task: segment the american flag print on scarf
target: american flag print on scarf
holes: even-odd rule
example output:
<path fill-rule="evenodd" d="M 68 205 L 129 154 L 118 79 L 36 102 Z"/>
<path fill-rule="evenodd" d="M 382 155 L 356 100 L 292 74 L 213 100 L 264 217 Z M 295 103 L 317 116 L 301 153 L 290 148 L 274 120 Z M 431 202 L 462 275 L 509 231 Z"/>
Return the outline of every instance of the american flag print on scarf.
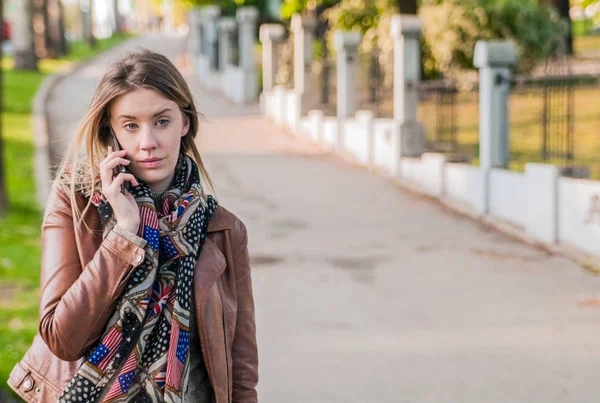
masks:
<path fill-rule="evenodd" d="M 192 301 L 193 271 L 205 240 L 209 221 L 217 207 L 217 201 L 210 195 L 206 195 L 201 186 L 198 167 L 189 156 L 180 153 L 173 183 L 163 195 L 160 208 L 156 209 L 150 188 L 141 180 L 131 191 L 139 207 L 141 223 L 138 235 L 146 240 L 144 261 L 132 273 L 98 342 L 86 355 L 82 364 L 59 398 L 60 403 L 85 402 L 181 402 L 189 380 L 189 321 Z M 90 197 L 96 202 L 105 238 L 116 224 L 110 205 L 96 189 Z"/>

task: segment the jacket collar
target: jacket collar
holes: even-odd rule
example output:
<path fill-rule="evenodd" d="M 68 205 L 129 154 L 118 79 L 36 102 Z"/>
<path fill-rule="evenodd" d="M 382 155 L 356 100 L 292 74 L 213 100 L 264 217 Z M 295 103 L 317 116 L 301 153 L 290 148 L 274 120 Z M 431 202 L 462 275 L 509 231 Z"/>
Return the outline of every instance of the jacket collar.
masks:
<path fill-rule="evenodd" d="M 226 230 L 233 228 L 234 218 L 232 214 L 227 214 L 225 210 L 220 206 L 218 206 L 210 220 L 208 225 L 207 232 L 214 232 Z"/>

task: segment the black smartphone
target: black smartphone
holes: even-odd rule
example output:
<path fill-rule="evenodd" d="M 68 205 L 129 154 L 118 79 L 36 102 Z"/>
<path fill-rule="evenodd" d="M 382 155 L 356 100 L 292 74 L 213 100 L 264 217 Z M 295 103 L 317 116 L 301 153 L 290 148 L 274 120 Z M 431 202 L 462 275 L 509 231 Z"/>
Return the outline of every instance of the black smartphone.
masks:
<path fill-rule="evenodd" d="M 113 129 L 111 125 L 109 124 L 110 129 L 113 148 L 114 151 L 120 151 L 121 149 Z M 130 189 L 130 182 L 128 181 L 124 181 L 121 186 L 121 193 L 125 195 L 125 191 L 129 191 Z M 118 165 L 116 169 L 115 170 L 115 176 L 119 174 L 120 173 L 128 173 L 128 171 L 126 167 L 122 165 Z"/>

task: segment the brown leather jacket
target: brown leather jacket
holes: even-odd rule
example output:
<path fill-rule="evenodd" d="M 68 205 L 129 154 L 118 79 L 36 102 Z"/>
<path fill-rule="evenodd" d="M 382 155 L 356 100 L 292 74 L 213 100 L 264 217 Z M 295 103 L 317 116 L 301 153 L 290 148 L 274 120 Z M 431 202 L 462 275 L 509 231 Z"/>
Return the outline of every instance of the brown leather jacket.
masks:
<path fill-rule="evenodd" d="M 103 241 L 97 209 L 92 206 L 83 217 L 93 232 L 74 224 L 70 202 L 63 188 L 53 192 L 48 203 L 42 229 L 41 286 L 39 304 L 40 314 L 39 331 L 26 355 L 12 370 L 7 384 L 28 402 L 55 402 L 80 365 L 82 357 L 99 338 L 129 277 L 144 258 L 144 250 L 112 230 Z M 194 275 L 195 313 L 204 358 L 217 403 L 244 402 L 257 402 L 258 361 L 253 297 L 245 226 L 238 218 L 222 207 L 218 207 L 209 223 L 208 235 L 198 260 Z M 87 201 L 82 195 L 77 202 L 81 212 Z"/>

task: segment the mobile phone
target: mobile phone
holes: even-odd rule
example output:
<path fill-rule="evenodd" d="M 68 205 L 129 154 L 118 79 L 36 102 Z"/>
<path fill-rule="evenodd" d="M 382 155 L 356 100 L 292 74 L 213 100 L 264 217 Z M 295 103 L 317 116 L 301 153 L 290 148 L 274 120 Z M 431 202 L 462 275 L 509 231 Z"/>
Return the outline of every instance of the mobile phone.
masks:
<path fill-rule="evenodd" d="M 114 151 L 119 151 L 122 149 L 121 148 L 117 140 L 116 135 L 113 130 L 111 125 L 109 124 L 110 131 L 111 133 L 111 137 Z M 129 191 L 130 189 L 130 182 L 128 181 L 124 181 L 121 185 L 121 193 L 125 195 L 125 191 Z M 126 167 L 122 165 L 118 165 L 116 169 L 115 170 L 115 176 L 119 174 L 120 173 L 128 173 L 128 171 Z"/>

